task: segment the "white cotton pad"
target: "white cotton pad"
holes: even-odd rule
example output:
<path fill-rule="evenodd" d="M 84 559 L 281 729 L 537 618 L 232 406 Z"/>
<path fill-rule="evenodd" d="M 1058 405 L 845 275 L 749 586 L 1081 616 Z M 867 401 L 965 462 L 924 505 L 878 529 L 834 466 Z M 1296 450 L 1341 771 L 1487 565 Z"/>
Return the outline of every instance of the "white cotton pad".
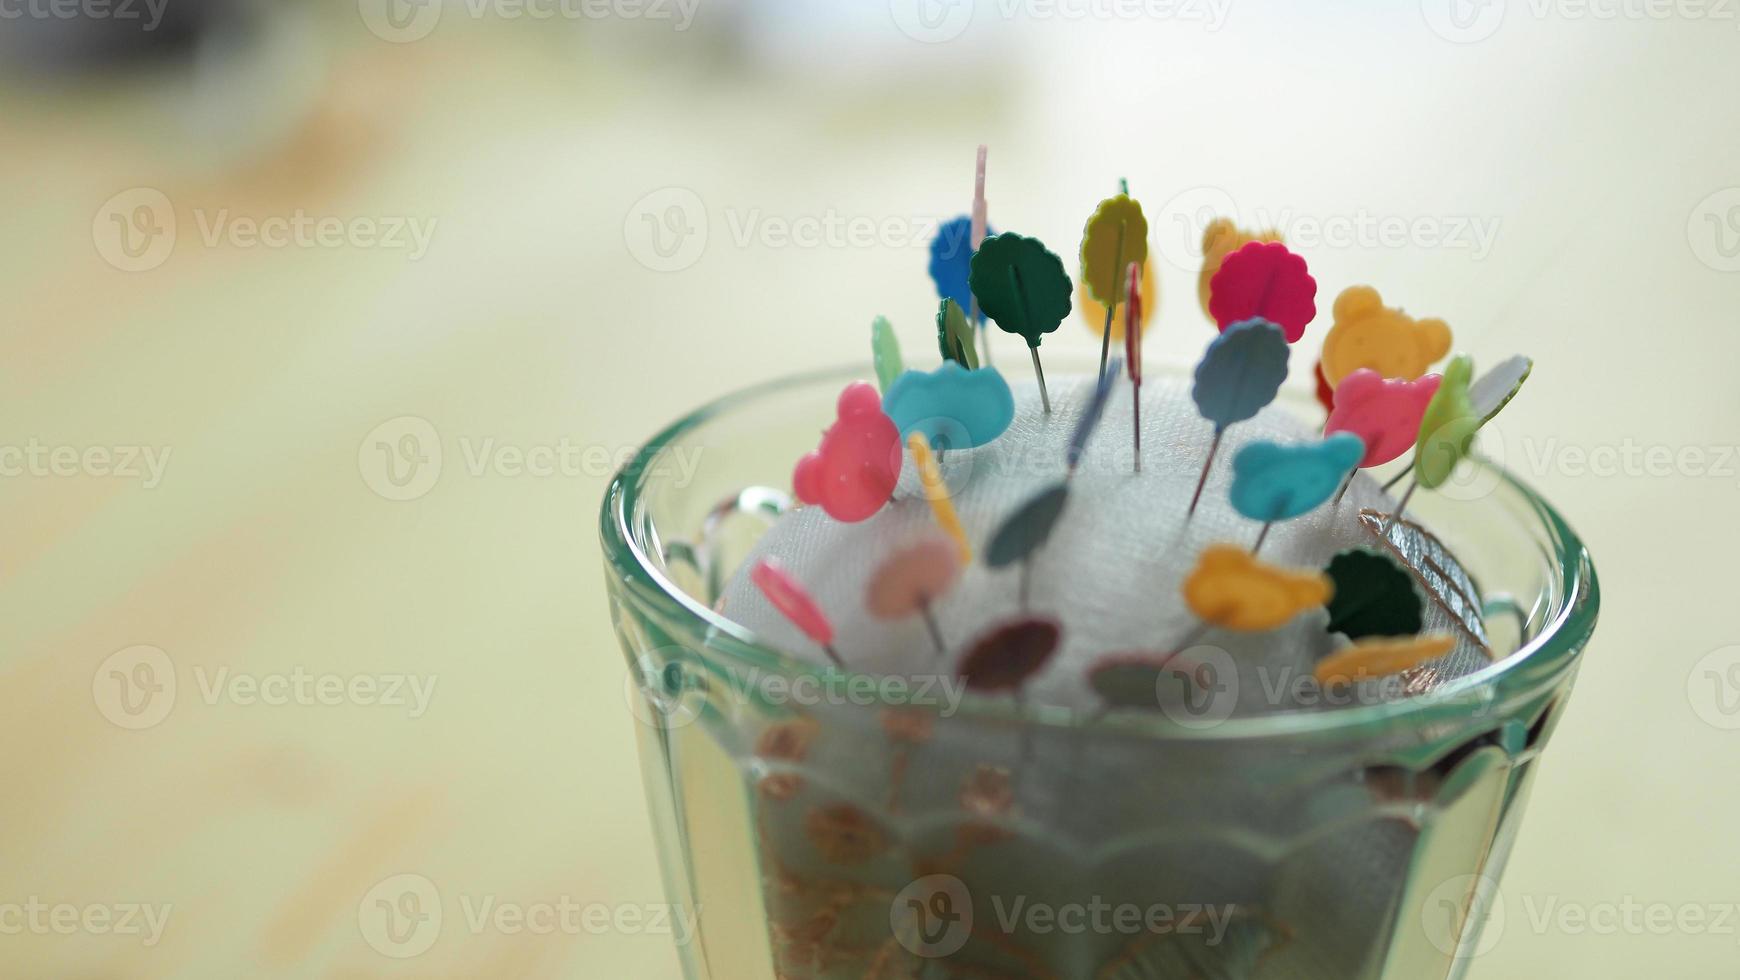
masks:
<path fill-rule="evenodd" d="M 1071 487 L 1071 500 L 1052 537 L 1034 558 L 1029 613 L 1055 618 L 1064 628 L 1060 652 L 1026 690 L 1027 701 L 1092 713 L 1102 705 L 1087 682 L 1091 665 L 1109 654 L 1168 653 L 1193 636 L 1200 624 L 1183 603 L 1179 588 L 1205 546 L 1222 542 L 1250 548 L 1263 526 L 1234 512 L 1227 498 L 1234 454 L 1253 439 L 1298 443 L 1317 438 L 1316 427 L 1275 406 L 1226 432 L 1195 517 L 1185 517 L 1214 433 L 1191 399 L 1188 381 L 1168 378 L 1151 380 L 1142 387 L 1142 473 L 1133 472 L 1131 385 L 1120 380 Z M 808 588 L 836 626 L 836 648 L 853 671 L 878 675 L 933 676 L 940 662 L 922 617 L 887 622 L 870 616 L 865 603 L 867 583 L 883 558 L 921 535 L 940 534 L 909 455 L 895 497 L 882 511 L 862 523 L 842 524 L 815 506 L 789 513 L 764 535 L 722 594 L 721 611 L 779 649 L 824 664 L 827 656 L 779 614 L 743 573 L 761 556 L 773 557 Z M 1065 448 L 1093 389 L 1091 377 L 1052 379 L 1052 413 L 1044 414 L 1036 386 L 1016 384 L 1017 417 L 1007 433 L 983 448 L 946 452 L 942 468 L 963 526 L 978 553 L 1017 506 L 1065 476 Z M 1220 710 L 1235 716 L 1336 707 L 1349 699 L 1324 698 L 1311 677 L 1314 664 L 1347 641 L 1326 631 L 1327 611 L 1315 607 L 1276 631 L 1251 634 L 1212 629 L 1195 642 L 1228 654 L 1238 677 Z M 1341 502 L 1274 526 L 1260 553 L 1264 560 L 1295 569 L 1323 569 L 1338 551 L 1382 546 L 1358 518 L 1362 508 L 1392 511 L 1395 503 L 1363 472 Z M 1021 613 L 1019 567 L 989 570 L 980 554 L 934 609 L 948 648 L 941 672 L 950 673 L 977 637 Z M 1467 673 L 1489 662 L 1482 646 L 1440 605 L 1427 599 L 1423 632 L 1453 634 L 1460 646 L 1425 672 L 1433 682 Z M 1402 684 L 1394 681 L 1351 700 L 1400 696 Z"/>

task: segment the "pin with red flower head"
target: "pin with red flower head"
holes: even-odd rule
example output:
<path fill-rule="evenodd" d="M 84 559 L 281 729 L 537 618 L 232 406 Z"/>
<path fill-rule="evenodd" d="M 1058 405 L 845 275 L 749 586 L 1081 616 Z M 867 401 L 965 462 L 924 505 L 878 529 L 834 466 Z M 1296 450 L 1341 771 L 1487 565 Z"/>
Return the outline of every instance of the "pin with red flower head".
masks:
<path fill-rule="evenodd" d="M 750 579 L 774 607 L 805 635 L 823 649 L 834 663 L 844 669 L 845 664 L 834 645 L 834 627 L 820 606 L 808 592 L 790 573 L 771 558 L 762 558 L 751 568 Z"/>
<path fill-rule="evenodd" d="M 1210 284 L 1209 312 L 1222 331 L 1255 317 L 1280 325 L 1289 344 L 1297 342 L 1316 315 L 1315 298 L 1317 287 L 1304 260 L 1279 242 L 1252 241 L 1226 257 Z"/>
<path fill-rule="evenodd" d="M 939 656 L 945 654 L 947 647 L 934 612 L 934 603 L 952 588 L 960 573 L 960 552 L 952 540 L 932 535 L 903 547 L 885 559 L 869 581 L 865 607 L 877 619 L 896 620 L 918 614 L 923 616 Z"/>
<path fill-rule="evenodd" d="M 1127 268 L 1128 290 L 1125 327 L 1126 365 L 1133 388 L 1133 423 L 1132 428 L 1134 463 L 1134 471 L 1140 473 L 1142 463 L 1140 410 L 1142 375 L 1142 336 L 1141 323 L 1144 310 L 1140 286 L 1139 265 L 1133 261 Z"/>

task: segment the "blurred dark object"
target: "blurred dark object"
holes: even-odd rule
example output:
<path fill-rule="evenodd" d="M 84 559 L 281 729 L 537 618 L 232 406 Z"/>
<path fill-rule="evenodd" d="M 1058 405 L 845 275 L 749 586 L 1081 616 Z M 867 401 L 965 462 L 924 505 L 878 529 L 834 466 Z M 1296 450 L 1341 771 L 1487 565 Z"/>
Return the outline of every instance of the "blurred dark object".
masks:
<path fill-rule="evenodd" d="M 0 0 L 0 71 L 12 76 L 64 76 L 126 70 L 175 67 L 193 62 L 201 48 L 213 43 L 241 48 L 258 35 L 265 19 L 263 5 L 255 0 Z"/>

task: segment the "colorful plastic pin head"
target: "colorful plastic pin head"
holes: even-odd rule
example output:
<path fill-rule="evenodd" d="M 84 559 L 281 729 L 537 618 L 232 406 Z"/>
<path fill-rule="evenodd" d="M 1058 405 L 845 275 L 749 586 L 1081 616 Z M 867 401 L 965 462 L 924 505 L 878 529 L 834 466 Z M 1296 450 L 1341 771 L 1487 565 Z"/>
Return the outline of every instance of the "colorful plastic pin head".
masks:
<path fill-rule="evenodd" d="M 872 340 L 873 362 L 880 390 L 885 393 L 892 384 L 905 369 L 899 343 L 888 320 L 878 315 L 872 323 Z"/>
<path fill-rule="evenodd" d="M 1073 431 L 1066 453 L 1066 460 L 1069 470 L 1073 473 L 1085 453 L 1086 445 L 1101 421 L 1112 390 L 1123 369 L 1122 358 L 1114 357 L 1097 382 L 1094 393 Z"/>
<path fill-rule="evenodd" d="M 929 273 L 936 287 L 939 299 L 953 299 L 963 310 L 972 305 L 972 296 L 969 283 L 970 265 L 974 251 L 973 218 L 963 214 L 940 225 L 930 245 Z"/>
<path fill-rule="evenodd" d="M 777 610 L 810 639 L 820 646 L 830 647 L 834 639 L 834 628 L 825 613 L 798 581 L 772 559 L 762 558 L 752 568 L 750 574 L 751 581 Z"/>
<path fill-rule="evenodd" d="M 873 385 L 857 381 L 843 391 L 838 402 L 838 421 L 825 432 L 817 451 L 801 457 L 793 472 L 793 484 L 797 498 L 806 504 L 819 505 L 834 519 L 849 523 L 865 520 L 877 512 L 891 498 L 903 466 L 898 429 L 882 410 L 882 401 Z"/>
<path fill-rule="evenodd" d="M 1400 636 L 1417 634 L 1422 627 L 1424 602 L 1409 573 L 1388 556 L 1373 551 L 1349 550 L 1337 554 L 1324 569 L 1334 586 L 1334 594 L 1327 607 L 1330 617 L 1328 631 L 1341 633 L 1354 640 L 1370 636 Z"/>
<path fill-rule="evenodd" d="M 1396 675 L 1448 654 L 1456 647 L 1456 641 L 1452 636 L 1439 634 L 1430 636 L 1366 640 L 1333 654 L 1322 661 L 1314 668 L 1314 675 L 1319 684 L 1327 686 L 1353 683 Z"/>
<path fill-rule="evenodd" d="M 1436 374 L 1413 380 L 1398 378 L 1385 380 L 1375 370 L 1362 368 L 1347 376 L 1333 392 L 1333 407 L 1324 431 L 1353 433 L 1365 443 L 1365 454 L 1358 466 L 1368 468 L 1397 459 L 1417 442 L 1421 422 L 1427 407 L 1440 386 L 1441 378 Z"/>
<path fill-rule="evenodd" d="M 1091 297 L 1103 304 L 1122 302 L 1125 290 L 1124 273 L 1130 263 L 1146 263 L 1148 224 L 1139 203 L 1123 193 L 1101 201 L 1086 223 L 1080 254 L 1083 285 Z"/>
<path fill-rule="evenodd" d="M 1127 342 L 1129 324 L 1133 322 L 1139 325 L 1139 332 L 1145 332 L 1150 328 L 1154 314 L 1159 307 L 1159 294 L 1155 277 L 1153 256 L 1149 256 L 1141 265 L 1136 288 L 1148 299 L 1132 320 L 1120 310 L 1112 324 L 1112 343 Z M 1075 301 L 1085 325 L 1097 339 L 1104 329 L 1107 307 L 1089 294 L 1087 283 L 1078 284 Z"/>
<path fill-rule="evenodd" d="M 905 438 L 918 431 L 938 450 L 953 450 L 979 447 L 1003 435 L 1015 417 L 1015 402 L 1007 382 L 994 367 L 971 370 L 952 360 L 931 372 L 905 371 L 882 396 L 881 406 Z"/>
<path fill-rule="evenodd" d="M 998 626 L 977 640 L 962 660 L 957 672 L 967 689 L 982 692 L 1019 691 L 1030 679 L 1043 671 L 1059 648 L 1062 630 L 1055 620 L 1035 617 L 1018 619 Z"/>
<path fill-rule="evenodd" d="M 1061 259 L 1038 240 L 1010 232 L 986 237 L 971 261 L 970 286 L 981 307 L 1004 331 L 1024 337 L 1030 347 L 1039 347 L 1045 334 L 1055 331 L 1071 310 L 1071 284 Z"/>
<path fill-rule="evenodd" d="M 1297 342 L 1315 316 L 1316 283 L 1303 259 L 1278 242 L 1252 242 L 1241 247 L 1226 258 L 1211 281 L 1209 305 L 1211 316 L 1223 330 L 1236 323 L 1259 317 L 1281 326 L 1287 343 Z"/>
<path fill-rule="evenodd" d="M 914 456 L 915 464 L 924 490 L 938 524 L 956 544 L 962 564 L 970 563 L 973 549 L 954 507 L 949 489 L 941 474 L 940 467 L 923 433 L 914 431 L 908 439 L 908 445 Z"/>
<path fill-rule="evenodd" d="M 939 347 L 944 360 L 955 362 L 970 370 L 978 368 L 979 364 L 974 331 L 963 309 L 951 298 L 945 298 L 940 302 L 936 323 Z"/>
<path fill-rule="evenodd" d="M 1002 568 L 1024 561 L 1048 540 L 1064 510 L 1069 498 L 1069 484 L 1060 482 L 1044 490 L 1017 509 L 994 534 L 985 551 L 985 563 L 992 568 Z"/>
<path fill-rule="evenodd" d="M 1432 318 L 1416 320 L 1399 310 L 1385 306 L 1378 291 L 1368 286 L 1354 286 L 1345 290 L 1338 296 L 1333 309 L 1334 325 L 1325 338 L 1322 357 L 1325 376 L 1332 387 L 1338 387 L 1347 376 L 1362 368 L 1369 368 L 1386 378 L 1418 378 L 1449 352 L 1452 342 L 1450 327 L 1442 320 Z"/>
<path fill-rule="evenodd" d="M 960 571 L 957 549 L 953 542 L 945 538 L 932 536 L 923 538 L 896 551 L 884 560 L 870 580 L 865 607 L 876 618 L 888 620 L 905 618 L 924 611 L 927 606 L 947 593 L 955 583 Z"/>
<path fill-rule="evenodd" d="M 1334 389 L 1328 382 L 1324 375 L 1321 358 L 1312 370 L 1315 382 L 1315 397 L 1320 406 L 1327 412 L 1332 412 L 1334 408 Z"/>
<path fill-rule="evenodd" d="M 1480 376 L 1470 387 L 1470 399 L 1474 410 L 1484 425 L 1498 415 L 1514 398 L 1531 375 L 1533 367 L 1533 361 L 1526 356 L 1516 355 L 1496 365 Z"/>
<path fill-rule="evenodd" d="M 1088 684 L 1108 709 L 1152 710 L 1159 707 L 1159 690 L 1172 656 L 1160 653 L 1134 652 L 1107 655 L 1089 667 Z"/>
<path fill-rule="evenodd" d="M 1231 425 L 1252 418 L 1273 401 L 1286 377 L 1290 349 L 1279 326 L 1263 319 L 1254 319 L 1231 325 L 1210 344 L 1196 370 L 1193 396 L 1202 415 L 1222 431 Z"/>
<path fill-rule="evenodd" d="M 1326 603 L 1332 595 L 1332 585 L 1326 575 L 1315 572 L 1295 572 L 1269 564 L 1232 545 L 1213 545 L 1204 550 L 1196 566 L 1184 582 L 1183 595 L 1189 607 L 1202 621 L 1231 630 L 1254 632 L 1273 630 L 1285 624 L 1301 612 Z"/>
<path fill-rule="evenodd" d="M 1266 522 L 1289 520 L 1309 512 L 1327 501 L 1364 455 L 1364 445 L 1358 436 L 1348 433 L 1335 433 L 1322 440 L 1300 445 L 1284 446 L 1267 440 L 1248 443 L 1233 459 L 1234 478 L 1229 494 L 1234 508 L 1245 517 Z"/>
<path fill-rule="evenodd" d="M 1199 304 L 1204 314 L 1212 318 L 1210 311 L 1211 286 L 1213 277 L 1220 269 L 1226 257 L 1250 242 L 1281 242 L 1283 237 L 1277 231 L 1269 230 L 1253 233 L 1237 228 L 1232 220 L 1225 218 L 1216 218 L 1205 228 L 1202 241 L 1202 264 L 1198 279 Z"/>
<path fill-rule="evenodd" d="M 1422 420 L 1416 452 L 1415 476 L 1419 485 L 1427 489 L 1434 489 L 1447 482 L 1457 466 L 1470 451 L 1473 439 L 1482 423 L 1470 400 L 1469 389 L 1473 368 L 1472 358 L 1460 354 L 1450 362 L 1437 392 L 1429 404 Z"/>
<path fill-rule="evenodd" d="M 1146 317 L 1151 307 L 1142 297 L 1153 295 L 1150 283 L 1139 283 L 1134 274 L 1135 269 L 1133 264 L 1129 271 L 1129 288 L 1126 300 L 1125 329 L 1124 337 L 1126 364 L 1132 383 L 1138 386 L 1142 383 L 1141 367 L 1143 334 L 1146 328 Z"/>

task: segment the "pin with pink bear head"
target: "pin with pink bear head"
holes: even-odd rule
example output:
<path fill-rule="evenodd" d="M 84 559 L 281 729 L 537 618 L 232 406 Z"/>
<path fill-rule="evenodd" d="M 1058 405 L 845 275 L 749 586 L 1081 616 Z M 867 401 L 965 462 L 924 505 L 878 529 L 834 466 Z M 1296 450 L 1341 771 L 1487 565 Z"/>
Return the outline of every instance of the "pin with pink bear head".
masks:
<path fill-rule="evenodd" d="M 1441 376 L 1434 374 L 1413 380 L 1401 378 L 1385 379 L 1374 370 L 1361 368 L 1346 376 L 1333 392 L 1333 407 L 1325 427 L 1325 433 L 1349 432 L 1364 440 L 1365 454 L 1334 500 L 1338 505 L 1359 468 L 1370 468 L 1395 460 L 1415 445 L 1424 414 L 1441 383 Z"/>
<path fill-rule="evenodd" d="M 848 523 L 862 522 L 877 513 L 892 496 L 904 464 L 899 432 L 892 420 L 882 411 L 882 399 L 874 385 L 856 381 L 843 391 L 838 402 L 838 420 L 824 434 L 817 451 L 802 456 L 793 472 L 794 491 L 801 502 L 821 506 L 833 519 Z"/>

